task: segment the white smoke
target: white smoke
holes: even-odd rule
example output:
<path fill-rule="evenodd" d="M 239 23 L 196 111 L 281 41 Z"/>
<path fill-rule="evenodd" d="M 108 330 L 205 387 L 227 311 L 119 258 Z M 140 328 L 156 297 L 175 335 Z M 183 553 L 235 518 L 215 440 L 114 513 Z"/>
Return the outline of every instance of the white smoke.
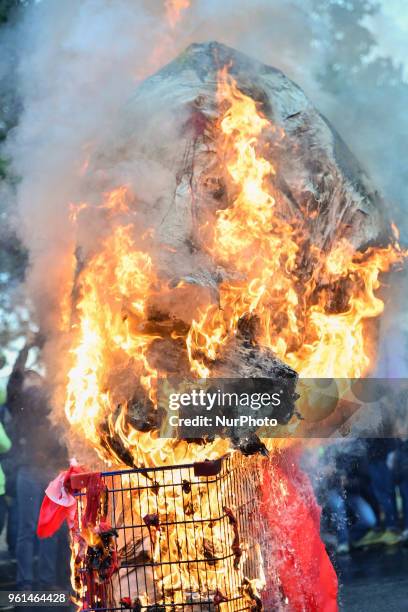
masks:
<path fill-rule="evenodd" d="M 379 12 L 365 19 L 365 24 L 373 34 L 377 44 L 372 54 L 373 57 L 390 57 L 396 65 L 401 65 L 404 78 L 407 82 L 408 76 L 408 17 L 407 6 L 405 0 L 388 0 L 381 3 Z"/>
<path fill-rule="evenodd" d="M 299 80 L 312 82 L 319 54 L 312 44 L 312 24 L 308 24 L 306 14 L 295 3 L 259 1 L 193 1 L 191 7 L 183 13 L 176 27 L 170 28 L 162 2 L 134 2 L 130 0 L 73 0 L 67 3 L 44 0 L 23 10 L 24 19 L 15 28 L 16 51 L 18 55 L 17 86 L 23 107 L 17 127 L 7 140 L 7 152 L 12 156 L 14 173 L 21 178 L 17 192 L 15 223 L 19 235 L 30 254 L 30 267 L 27 284 L 38 313 L 47 313 L 41 323 L 47 327 L 53 326 L 52 315 L 55 292 L 64 277 L 64 265 L 69 265 L 68 256 L 73 248 L 68 217 L 71 203 L 83 199 L 101 198 L 95 185 L 84 185 L 84 174 L 81 169 L 94 150 L 98 150 L 102 142 L 115 139 L 113 126 L 138 82 L 176 56 L 190 43 L 213 39 L 226 43 L 280 68 Z M 302 70 L 299 57 L 310 67 L 306 73 Z"/>

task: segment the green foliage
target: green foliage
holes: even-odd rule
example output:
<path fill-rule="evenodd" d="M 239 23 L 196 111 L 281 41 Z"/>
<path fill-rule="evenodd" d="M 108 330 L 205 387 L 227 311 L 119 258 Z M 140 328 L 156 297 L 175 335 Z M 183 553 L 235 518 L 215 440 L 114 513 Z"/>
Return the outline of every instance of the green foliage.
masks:
<path fill-rule="evenodd" d="M 10 211 L 12 207 L 14 189 L 17 179 L 11 172 L 9 161 L 4 155 L 0 155 L 0 376 L 6 364 L 6 356 L 16 340 L 26 333 L 29 322 L 29 313 L 21 287 L 27 263 L 27 253 L 9 225 Z M 16 124 L 18 120 L 19 105 L 17 93 L 15 89 L 15 81 L 11 74 L 6 74 L 0 83 L 0 143 L 6 141 L 9 132 Z M 24 9 L 27 2 L 23 0 L 0 0 L 0 36 L 2 28 L 7 27 L 19 10 Z"/>

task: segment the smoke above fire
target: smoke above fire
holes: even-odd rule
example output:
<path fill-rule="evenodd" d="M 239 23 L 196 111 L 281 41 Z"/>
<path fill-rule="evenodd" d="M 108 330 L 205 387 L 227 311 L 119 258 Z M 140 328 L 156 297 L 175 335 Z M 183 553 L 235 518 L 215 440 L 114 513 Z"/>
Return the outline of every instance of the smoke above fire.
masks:
<path fill-rule="evenodd" d="M 7 151 L 12 157 L 14 171 L 21 179 L 17 192 L 15 223 L 19 235 L 30 254 L 30 269 L 27 280 L 29 291 L 42 327 L 49 328 L 55 325 L 52 316 L 56 295 L 66 272 L 61 265 L 74 240 L 69 224 L 70 204 L 80 201 L 99 201 L 103 192 L 127 180 L 125 163 L 119 159 L 109 159 L 109 166 L 104 175 L 89 177 L 86 171 L 89 160 L 109 142 L 110 148 L 118 150 L 124 135 L 116 129 L 122 113 L 126 112 L 126 103 L 141 80 L 172 59 L 190 43 L 210 39 L 216 39 L 248 52 L 289 72 L 295 56 L 299 54 L 314 63 L 314 52 L 303 31 L 303 13 L 295 5 L 287 12 L 284 1 L 271 7 L 269 2 L 230 2 L 176 3 L 118 1 L 114 3 L 90 0 L 65 3 L 39 2 L 26 9 L 23 22 L 16 25 L 15 33 L 18 58 L 18 85 L 23 107 L 18 126 L 8 139 Z M 159 194 L 167 180 L 166 170 L 153 163 L 146 168 L 146 162 L 135 179 L 141 199 L 145 190 Z M 78 246 L 88 248 L 100 235 L 100 228 L 95 221 L 95 227 L 88 227 Z M 174 118 L 154 115 L 154 120 L 162 125 L 164 139 L 171 140 Z M 296 40 L 297 54 L 290 44 L 283 45 L 283 36 L 287 41 Z M 278 32 L 284 25 L 285 35 Z M 284 23 L 277 20 L 285 14 Z M 293 76 L 300 76 L 300 68 Z"/>
<path fill-rule="evenodd" d="M 168 0 L 164 2 L 147 2 L 88 0 L 56 3 L 43 0 L 24 10 L 24 18 L 7 37 L 8 49 L 14 37 L 14 52 L 18 57 L 18 87 L 23 107 L 18 126 L 6 146 L 13 159 L 14 171 L 22 178 L 18 189 L 15 215 L 17 231 L 30 253 L 29 289 L 38 313 L 46 313 L 41 323 L 48 326 L 57 288 L 64 273 L 59 265 L 73 238 L 69 230 L 70 203 L 86 199 L 99 199 L 103 190 L 109 187 L 107 177 L 84 182 L 85 169 L 93 152 L 108 140 L 119 147 L 121 134 L 115 133 L 115 122 L 123 111 L 138 82 L 172 59 L 190 43 L 211 40 L 222 42 L 278 68 L 302 86 L 321 111 L 340 113 L 331 97 L 322 91 L 316 76 L 322 71 L 327 38 L 323 22 L 319 24 L 309 2 L 295 2 L 259 0 L 226 1 Z M 154 167 L 143 171 L 143 187 L 160 190 L 163 186 L 161 173 Z M 120 183 L 121 166 L 118 160 L 110 160 L 111 181 Z M 169 130 L 169 117 L 157 117 L 164 130 Z M 84 242 L 93 241 L 90 227 Z"/>

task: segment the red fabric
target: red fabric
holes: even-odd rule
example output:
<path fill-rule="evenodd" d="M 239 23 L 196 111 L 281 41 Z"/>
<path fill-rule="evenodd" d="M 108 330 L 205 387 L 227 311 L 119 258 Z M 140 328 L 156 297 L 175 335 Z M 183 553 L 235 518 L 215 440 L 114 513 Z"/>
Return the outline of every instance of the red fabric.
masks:
<path fill-rule="evenodd" d="M 41 506 L 37 529 L 37 533 L 38 537 L 43 538 L 51 537 L 61 526 L 64 521 L 69 518 L 70 512 L 70 508 L 65 507 L 57 504 L 51 500 L 45 495 Z"/>
<path fill-rule="evenodd" d="M 87 487 L 86 502 L 86 507 L 83 519 L 83 527 L 91 526 L 95 526 L 100 512 L 101 499 L 102 493 L 106 491 L 106 486 L 103 481 L 102 477 L 100 473 L 95 473 L 90 476 Z M 103 522 L 106 517 L 102 516 L 100 518 Z"/>
<path fill-rule="evenodd" d="M 37 536 L 41 538 L 51 537 L 61 526 L 65 519 L 71 529 L 75 525 L 77 512 L 76 501 L 72 494 L 70 479 L 71 474 L 83 471 L 79 466 L 71 466 L 68 470 L 59 474 L 48 486 L 41 507 L 37 527 Z"/>
<path fill-rule="evenodd" d="M 288 602 L 289 612 L 334 612 L 338 611 L 337 600 L 338 583 L 336 574 L 320 537 L 320 509 L 314 497 L 309 478 L 298 468 L 296 453 L 289 451 L 281 454 L 279 459 L 265 462 L 262 496 L 262 511 L 268 523 L 277 551 L 277 569 L 281 587 Z"/>

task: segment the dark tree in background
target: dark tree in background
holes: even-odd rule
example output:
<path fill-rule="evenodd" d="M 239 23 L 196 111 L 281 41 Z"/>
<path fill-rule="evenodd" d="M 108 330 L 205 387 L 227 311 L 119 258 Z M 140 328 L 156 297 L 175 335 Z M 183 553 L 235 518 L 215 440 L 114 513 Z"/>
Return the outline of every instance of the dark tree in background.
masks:
<path fill-rule="evenodd" d="M 390 214 L 398 224 L 403 242 L 408 243 L 408 221 L 406 213 L 406 203 L 408 199 L 408 166 L 405 159 L 408 142 L 408 83 L 404 82 L 402 66 L 394 64 L 392 59 L 378 55 L 377 42 L 367 24 L 367 18 L 378 14 L 382 4 L 376 0 L 313 0 L 313 5 L 318 19 L 326 20 L 327 40 L 324 50 L 325 68 L 318 76 L 323 88 L 333 96 L 334 106 L 328 114 L 357 157 L 367 168 L 378 186 L 383 192 L 390 207 Z"/>
<path fill-rule="evenodd" d="M 29 322 L 29 315 L 21 287 L 27 263 L 27 255 L 10 224 L 10 218 L 13 212 L 15 186 L 18 179 L 12 175 L 9 169 L 9 161 L 6 156 L 0 153 L 0 375 L 7 364 L 6 349 L 13 346 L 16 339 L 26 332 Z M 6 139 L 10 131 L 18 123 L 19 103 L 15 83 L 13 68 L 15 61 L 11 48 L 1 40 L 1 48 L 7 51 L 7 57 L 2 56 L 3 64 L 0 74 L 0 146 Z M 23 10 L 28 3 L 20 0 L 0 0 L 0 38 L 8 36 L 8 29 L 13 19 L 17 17 L 18 11 Z"/>

